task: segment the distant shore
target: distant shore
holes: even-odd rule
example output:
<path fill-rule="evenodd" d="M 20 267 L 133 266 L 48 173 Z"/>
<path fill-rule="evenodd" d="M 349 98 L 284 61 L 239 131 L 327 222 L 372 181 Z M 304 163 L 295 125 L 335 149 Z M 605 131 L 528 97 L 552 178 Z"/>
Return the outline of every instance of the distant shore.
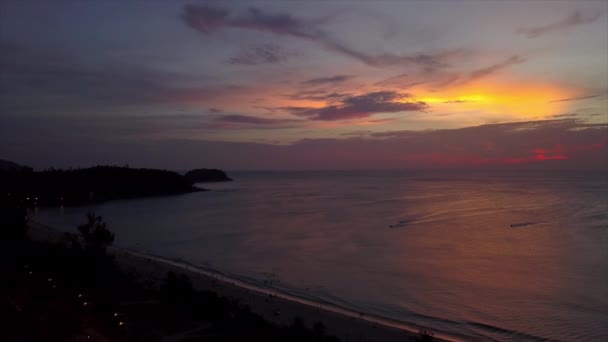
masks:
<path fill-rule="evenodd" d="M 78 206 L 104 202 L 114 200 L 176 195 L 207 190 L 193 184 L 198 183 L 233 181 L 224 171 L 217 169 L 195 169 L 182 174 L 172 171 L 160 169 L 153 169 L 133 168 L 126 166 L 97 166 L 79 169 L 51 169 L 35 171 L 31 168 L 0 160 L 0 186 L 5 192 L 1 195 L 29 207 Z"/>
<path fill-rule="evenodd" d="M 418 335 L 418 331 L 421 327 L 353 311 L 333 305 L 323 304 L 310 300 L 278 292 L 272 288 L 256 286 L 227 276 L 219 272 L 204 269 L 182 262 L 142 253 L 118 247 L 112 247 L 108 250 L 115 258 L 118 268 L 159 285 L 170 271 L 186 274 L 192 281 L 194 287 L 198 290 L 212 291 L 223 297 L 233 298 L 250 307 L 253 312 L 259 314 L 267 320 L 282 325 L 288 325 L 297 316 L 308 322 L 322 321 L 327 327 L 327 331 L 345 341 L 413 341 Z M 29 234 L 32 239 L 58 243 L 64 239 L 62 232 L 42 224 L 29 221 Z M 429 329 L 435 334 L 434 341 L 457 341 L 466 339 Z"/>

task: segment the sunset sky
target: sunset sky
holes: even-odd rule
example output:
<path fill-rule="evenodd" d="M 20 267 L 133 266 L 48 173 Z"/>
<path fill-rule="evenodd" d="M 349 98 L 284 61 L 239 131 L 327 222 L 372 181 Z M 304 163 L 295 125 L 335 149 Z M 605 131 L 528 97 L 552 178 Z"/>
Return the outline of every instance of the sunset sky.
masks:
<path fill-rule="evenodd" d="M 40 168 L 111 164 L 178 169 L 210 167 L 233 169 L 352 169 L 463 167 L 495 167 L 608 168 L 608 1 L 453 1 L 268 1 L 264 2 L 210 1 L 6 1 L 0 2 L 0 157 Z"/>

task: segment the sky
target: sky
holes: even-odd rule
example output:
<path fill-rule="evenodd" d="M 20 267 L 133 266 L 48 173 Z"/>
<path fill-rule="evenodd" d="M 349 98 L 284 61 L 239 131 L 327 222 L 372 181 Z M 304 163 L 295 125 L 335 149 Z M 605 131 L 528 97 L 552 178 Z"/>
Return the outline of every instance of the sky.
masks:
<path fill-rule="evenodd" d="M 211 167 L 232 170 L 493 168 L 608 169 L 608 1 L 516 1 L 241 1 L 30 1 L 0 0 L 0 158 L 36 167 L 82 167 L 105 164 L 176 169 Z"/>

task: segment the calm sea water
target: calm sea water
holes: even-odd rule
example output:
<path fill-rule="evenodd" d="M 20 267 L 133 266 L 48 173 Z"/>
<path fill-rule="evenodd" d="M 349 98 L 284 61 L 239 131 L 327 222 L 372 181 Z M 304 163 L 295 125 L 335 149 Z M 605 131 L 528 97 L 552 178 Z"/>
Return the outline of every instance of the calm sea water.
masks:
<path fill-rule="evenodd" d="M 373 172 L 251 172 L 230 174 L 237 181 L 203 185 L 212 191 L 175 196 L 110 202 L 88 207 L 38 210 L 35 219 L 61 229 L 72 230 L 92 211 L 103 216 L 116 234 L 118 245 L 218 269 L 253 282 L 272 280 L 281 290 L 377 315 L 485 340 L 512 341 L 533 340 L 608 341 L 608 176 L 596 173 L 533 173 Z"/>

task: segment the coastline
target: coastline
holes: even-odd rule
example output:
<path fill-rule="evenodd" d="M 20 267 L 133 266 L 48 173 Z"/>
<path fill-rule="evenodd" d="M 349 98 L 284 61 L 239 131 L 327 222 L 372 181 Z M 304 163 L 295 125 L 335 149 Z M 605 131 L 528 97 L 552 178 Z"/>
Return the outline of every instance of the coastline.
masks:
<path fill-rule="evenodd" d="M 250 307 L 252 312 L 257 313 L 265 319 L 279 325 L 289 325 L 295 317 L 301 317 L 308 325 L 321 320 L 327 328 L 328 333 L 335 335 L 343 341 L 384 341 L 388 342 L 414 340 L 418 335 L 418 330 L 422 327 L 381 317 L 353 311 L 336 305 L 324 303 L 276 291 L 276 289 L 254 285 L 216 271 L 206 269 L 180 261 L 165 258 L 111 245 L 108 252 L 113 256 L 119 268 L 159 286 L 170 271 L 187 275 L 191 280 L 195 289 L 214 292 L 223 297 L 233 298 Z M 56 243 L 64 241 L 63 232 L 37 222 L 28 221 L 30 238 Z M 434 332 L 434 341 L 465 341 L 465 337 L 457 336 L 431 329 L 426 329 Z"/>

